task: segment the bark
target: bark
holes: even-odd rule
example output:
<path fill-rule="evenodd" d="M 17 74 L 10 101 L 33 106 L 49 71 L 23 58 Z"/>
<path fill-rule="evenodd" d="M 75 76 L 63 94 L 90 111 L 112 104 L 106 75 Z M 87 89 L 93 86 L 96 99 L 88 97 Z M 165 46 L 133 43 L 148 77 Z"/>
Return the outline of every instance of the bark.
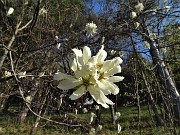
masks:
<path fill-rule="evenodd" d="M 96 129 L 100 123 L 101 118 L 101 114 L 100 109 L 97 109 L 96 112 L 96 116 L 95 123 Z"/>
<path fill-rule="evenodd" d="M 154 63 L 157 67 L 158 71 L 158 74 L 163 83 L 164 87 L 166 91 L 171 97 L 173 101 L 173 107 L 175 116 L 175 120 L 174 121 L 180 124 L 180 96 L 178 92 L 174 82 L 173 81 L 172 77 L 171 77 L 166 65 L 165 64 L 163 60 L 163 59 L 160 58 L 159 52 L 157 48 L 157 45 L 154 39 L 150 38 L 150 35 L 148 39 L 146 36 L 146 38 L 150 45 L 150 52 Z M 145 33 L 148 35 L 149 35 L 149 33 Z"/>
<path fill-rule="evenodd" d="M 112 105 L 110 105 L 111 116 L 113 125 L 115 125 L 115 120 L 116 122 L 115 117 L 114 106 Z"/>

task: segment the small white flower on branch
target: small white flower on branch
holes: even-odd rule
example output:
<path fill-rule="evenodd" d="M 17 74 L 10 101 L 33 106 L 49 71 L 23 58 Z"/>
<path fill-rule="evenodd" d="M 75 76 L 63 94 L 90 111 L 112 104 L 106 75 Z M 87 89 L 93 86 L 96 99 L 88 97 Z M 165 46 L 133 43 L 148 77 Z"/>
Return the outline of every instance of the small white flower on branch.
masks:
<path fill-rule="evenodd" d="M 83 113 L 87 113 L 89 111 L 85 108 L 83 108 Z"/>
<path fill-rule="evenodd" d="M 167 13 L 170 9 L 170 6 L 165 6 L 164 8 L 166 11 Z"/>
<path fill-rule="evenodd" d="M 9 16 L 14 12 L 14 8 L 10 7 L 7 13 L 7 16 Z"/>
<path fill-rule="evenodd" d="M 85 27 L 87 37 L 91 37 L 94 36 L 95 33 L 96 35 L 97 31 L 97 25 L 95 23 L 91 22 L 92 23 L 87 23 Z"/>
<path fill-rule="evenodd" d="M 136 11 L 135 13 L 133 10 L 130 14 L 130 17 L 133 19 L 137 17 Z"/>
<path fill-rule="evenodd" d="M 40 15 L 48 14 L 47 13 L 47 11 L 44 7 L 40 9 L 39 14 Z"/>
<path fill-rule="evenodd" d="M 135 22 L 134 26 L 135 24 L 135 29 L 137 29 L 140 25 L 140 23 L 139 22 Z"/>
<path fill-rule="evenodd" d="M 116 112 L 115 115 L 119 117 L 121 116 L 121 113 L 120 112 Z"/>
<path fill-rule="evenodd" d="M 114 55 L 116 52 L 116 50 L 111 50 L 110 54 L 111 52 L 111 55 Z"/>
<path fill-rule="evenodd" d="M 32 97 L 31 96 L 27 96 L 26 98 L 25 96 L 25 101 L 30 104 L 31 100 L 32 102 Z"/>
<path fill-rule="evenodd" d="M 61 46 L 61 43 L 57 43 L 56 48 L 57 49 L 59 50 Z"/>
<path fill-rule="evenodd" d="M 12 75 L 11 72 L 7 71 L 5 71 L 5 77 L 8 77 Z"/>
<path fill-rule="evenodd" d="M 143 3 L 138 3 L 135 7 L 135 10 L 136 8 L 137 12 L 142 12 L 140 11 L 144 10 L 144 6 Z"/>
<path fill-rule="evenodd" d="M 100 109 L 99 105 L 95 105 L 95 109 L 98 110 Z"/>

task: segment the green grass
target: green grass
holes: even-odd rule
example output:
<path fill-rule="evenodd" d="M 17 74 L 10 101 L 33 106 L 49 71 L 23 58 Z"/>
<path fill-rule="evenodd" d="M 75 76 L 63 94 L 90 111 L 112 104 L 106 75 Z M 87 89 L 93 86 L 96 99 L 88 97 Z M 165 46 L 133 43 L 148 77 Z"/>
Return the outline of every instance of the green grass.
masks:
<path fill-rule="evenodd" d="M 152 120 L 152 119 L 149 114 L 147 106 L 145 106 L 141 108 L 141 119 L 142 120 L 138 121 L 138 117 L 137 108 L 135 107 L 122 107 L 118 108 L 118 111 L 122 113 L 120 117 L 117 121 L 122 127 L 121 135 L 169 135 L 173 134 L 173 127 L 156 126 Z M 17 115 L 16 113 L 12 113 L 6 114 L 0 113 L 0 135 L 29 135 L 31 129 L 34 122 L 35 118 L 34 116 L 28 116 L 24 124 L 20 125 L 17 124 Z M 87 134 L 85 131 L 80 128 L 69 127 L 60 125 L 42 120 L 35 133 L 37 135 L 83 135 Z M 97 135 L 116 135 L 117 133 L 117 125 L 118 124 L 114 125 L 111 123 L 111 119 L 110 110 L 105 110 L 103 109 L 101 117 L 101 123 L 99 123 L 103 126 L 102 130 L 97 132 Z M 72 124 L 84 124 L 88 125 L 89 117 L 90 119 L 90 114 L 80 114 L 76 115 L 72 113 L 70 113 L 67 118 L 69 118 L 65 120 L 64 115 L 57 115 L 51 116 L 51 118 L 58 121 L 63 122 L 63 121 L 68 123 L 72 122 Z M 93 126 L 94 122 L 93 124 L 89 127 Z"/>

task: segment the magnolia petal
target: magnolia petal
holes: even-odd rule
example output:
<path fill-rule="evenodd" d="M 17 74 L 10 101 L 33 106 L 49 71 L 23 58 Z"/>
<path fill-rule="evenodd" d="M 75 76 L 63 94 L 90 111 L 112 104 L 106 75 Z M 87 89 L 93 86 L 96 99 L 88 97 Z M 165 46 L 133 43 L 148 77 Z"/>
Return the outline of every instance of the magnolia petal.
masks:
<path fill-rule="evenodd" d="M 123 80 L 125 78 L 122 76 L 111 76 L 113 77 L 109 77 L 107 80 L 107 81 L 114 82 L 118 82 Z"/>
<path fill-rule="evenodd" d="M 120 57 L 116 57 L 112 60 L 114 61 L 114 66 L 117 66 L 123 62 L 123 61 Z"/>
<path fill-rule="evenodd" d="M 74 57 L 71 67 L 72 72 L 73 71 L 76 71 L 77 69 L 77 61 Z"/>
<path fill-rule="evenodd" d="M 89 47 L 85 46 L 83 49 L 83 56 L 84 64 L 86 64 L 89 60 L 91 57 L 91 51 Z"/>
<path fill-rule="evenodd" d="M 111 94 L 111 92 L 109 90 L 108 86 L 104 83 L 102 82 L 104 81 L 97 81 L 97 84 L 98 86 L 105 95 Z"/>
<path fill-rule="evenodd" d="M 56 86 L 60 89 L 65 90 L 71 89 L 82 84 L 82 80 L 63 80 L 61 81 L 60 81 L 58 86 Z"/>
<path fill-rule="evenodd" d="M 109 90 L 113 95 L 117 95 L 119 92 L 119 87 L 113 83 L 112 82 L 103 80 L 104 83 L 108 86 Z"/>
<path fill-rule="evenodd" d="M 74 79 L 74 77 L 70 75 L 65 74 L 61 72 L 57 72 L 59 73 L 55 73 L 55 75 L 53 77 L 54 80 L 58 80 L 69 79 Z"/>
<path fill-rule="evenodd" d="M 78 49 L 75 48 L 71 50 L 75 53 L 76 57 L 82 57 L 82 51 Z"/>
<path fill-rule="evenodd" d="M 72 100 L 75 100 L 79 98 L 84 94 L 85 90 L 85 86 L 83 85 L 74 92 L 73 93 L 69 98 Z"/>
<path fill-rule="evenodd" d="M 107 56 L 107 52 L 104 50 L 103 49 L 97 58 L 97 63 L 102 64 Z"/>
<path fill-rule="evenodd" d="M 88 87 L 88 91 L 89 91 L 91 95 L 97 103 L 102 105 L 104 108 L 108 108 L 109 106 L 108 107 L 107 103 L 112 105 L 113 104 L 114 104 L 112 101 L 107 98 L 101 90 L 97 87 L 90 86 Z"/>
<path fill-rule="evenodd" d="M 117 73 L 120 73 L 121 72 L 121 68 L 122 67 L 118 66 L 116 67 L 115 67 L 109 70 L 105 75 L 106 76 L 111 76 Z"/>
<path fill-rule="evenodd" d="M 103 64 L 103 65 L 100 72 L 104 72 L 109 70 L 114 67 L 112 66 L 114 65 L 112 60 L 106 60 Z"/>

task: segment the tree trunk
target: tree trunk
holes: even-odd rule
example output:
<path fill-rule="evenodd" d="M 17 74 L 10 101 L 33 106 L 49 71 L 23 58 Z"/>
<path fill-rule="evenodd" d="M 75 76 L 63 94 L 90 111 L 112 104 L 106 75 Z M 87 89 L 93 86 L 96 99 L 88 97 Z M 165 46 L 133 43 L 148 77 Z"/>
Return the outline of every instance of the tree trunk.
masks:
<path fill-rule="evenodd" d="M 116 122 L 115 117 L 114 106 L 112 105 L 110 105 L 111 116 L 113 125 L 115 125 L 115 120 Z"/>
<path fill-rule="evenodd" d="M 150 38 L 149 34 L 147 31 L 146 36 L 147 34 L 149 38 L 146 37 L 146 40 L 149 42 L 150 46 L 150 53 L 152 57 L 154 63 L 157 67 L 158 71 L 158 74 L 163 83 L 164 87 L 168 94 L 172 97 L 174 110 L 175 118 L 175 122 L 179 123 L 180 125 L 180 96 L 175 85 L 175 84 L 172 79 L 167 68 L 167 67 L 164 62 L 163 59 L 160 58 L 159 52 L 157 48 L 157 45 L 154 39 Z"/>
<path fill-rule="evenodd" d="M 155 115 L 156 120 L 157 124 L 163 125 L 164 123 L 164 122 L 161 118 L 158 113 L 158 109 L 155 102 L 153 97 L 151 93 L 150 87 L 145 77 L 143 70 L 141 70 L 142 75 L 143 79 L 144 82 L 147 89 L 148 94 L 150 99 L 152 109 Z"/>

